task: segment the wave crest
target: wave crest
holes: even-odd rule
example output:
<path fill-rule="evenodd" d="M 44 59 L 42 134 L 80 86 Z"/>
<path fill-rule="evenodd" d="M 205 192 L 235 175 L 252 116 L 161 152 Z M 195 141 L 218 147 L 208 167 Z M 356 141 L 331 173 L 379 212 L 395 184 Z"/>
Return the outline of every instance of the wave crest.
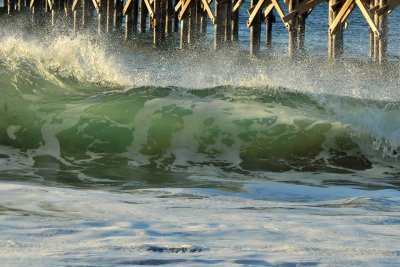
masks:
<path fill-rule="evenodd" d="M 37 73 L 45 79 L 58 85 L 62 85 L 61 79 L 73 79 L 79 82 L 85 82 L 108 86 L 113 85 L 129 87 L 134 84 L 131 78 L 122 72 L 122 68 L 117 61 L 108 54 L 106 48 L 98 43 L 92 41 L 87 37 L 79 35 L 75 37 L 65 36 L 60 36 L 53 39 L 44 41 L 32 40 L 28 40 L 16 35 L 0 38 L 0 61 L 8 69 L 13 71 L 17 76 L 24 68 Z"/>

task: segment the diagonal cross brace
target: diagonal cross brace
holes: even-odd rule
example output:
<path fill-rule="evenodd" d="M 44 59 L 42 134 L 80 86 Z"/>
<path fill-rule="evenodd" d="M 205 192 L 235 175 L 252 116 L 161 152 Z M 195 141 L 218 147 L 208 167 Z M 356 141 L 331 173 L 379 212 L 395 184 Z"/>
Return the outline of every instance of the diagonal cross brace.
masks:
<path fill-rule="evenodd" d="M 248 10 L 248 12 L 250 16 L 247 22 L 247 27 L 251 27 L 254 21 L 254 20 L 259 13 L 261 9 L 261 8 L 270 3 L 270 0 L 259 0 L 256 5 Z"/>
<path fill-rule="evenodd" d="M 52 10 L 53 8 L 53 4 L 51 0 L 46 0 L 49 6 L 49 9 Z M 30 8 L 32 8 L 34 4 L 35 0 L 31 0 L 30 4 Z"/>
<path fill-rule="evenodd" d="M 181 6 L 182 8 L 182 9 L 179 14 L 178 17 L 179 20 L 182 20 L 183 16 L 184 16 L 186 11 L 190 4 L 191 4 L 192 0 L 186 0 L 183 5 L 182 3 L 183 1 L 181 0 L 180 3 L 182 4 L 178 4 L 175 8 L 176 12 Z M 215 24 L 215 18 L 213 13 L 209 5 L 210 5 L 211 1 L 210 2 L 206 0 L 201 0 L 204 9 L 207 13 L 212 23 Z"/>
<path fill-rule="evenodd" d="M 363 2 L 360 1 L 362 0 L 355 0 L 357 5 L 361 11 L 371 29 L 375 34 L 378 38 L 380 35 L 380 33 L 375 24 L 372 18 L 372 16 Z"/>
<path fill-rule="evenodd" d="M 358 7 L 363 15 L 372 31 L 378 38 L 380 35 L 380 33 L 375 24 L 372 18 L 371 14 L 365 5 L 361 0 L 346 0 L 346 1 L 343 6 L 340 10 L 338 14 L 329 28 L 329 32 L 331 35 L 335 33 L 339 24 L 344 22 L 356 5 Z"/>
<path fill-rule="evenodd" d="M 123 15 L 126 15 L 126 13 L 132 1 L 133 0 L 127 0 L 125 6 L 123 10 Z"/>
<path fill-rule="evenodd" d="M 271 1 L 275 8 L 278 14 L 281 19 L 287 30 L 289 30 L 290 26 L 289 25 L 284 19 L 285 15 L 282 9 L 282 8 L 279 3 L 278 0 L 271 0 Z"/>
<path fill-rule="evenodd" d="M 234 12 L 238 11 L 238 10 L 242 4 L 243 4 L 244 0 L 238 0 L 235 4 L 232 10 L 232 12 Z"/>
<path fill-rule="evenodd" d="M 264 15 L 267 16 L 272 10 L 274 7 L 277 12 L 283 23 L 288 30 L 289 28 L 289 23 L 284 19 L 285 15 L 278 1 L 279 0 L 260 0 L 254 8 L 250 9 L 249 8 L 250 16 L 247 25 L 249 27 L 251 26 L 256 15 L 259 11 L 261 8 L 265 7 Z"/>
<path fill-rule="evenodd" d="M 324 1 L 325 0 L 307 0 L 303 2 L 301 2 L 301 3 L 298 8 L 297 8 L 289 13 L 284 17 L 284 21 L 287 22 L 291 21 L 297 14 L 302 14 L 313 8 Z"/>
<path fill-rule="evenodd" d="M 385 13 L 389 13 L 399 5 L 400 5 L 400 1 L 396 0 L 392 0 L 385 3 L 387 4 L 381 7 L 378 4 L 377 7 L 378 7 L 377 10 L 372 11 L 372 12 L 376 12 L 376 14 L 381 15 Z"/>
<path fill-rule="evenodd" d="M 99 3 L 98 0 L 92 0 L 92 2 L 95 8 L 97 13 L 101 12 L 100 11 L 99 7 Z M 76 4 L 77 6 L 79 0 L 74 0 L 73 4 L 72 5 L 72 11 L 75 11 L 76 7 Z M 51 0 L 47 0 L 49 1 Z"/>

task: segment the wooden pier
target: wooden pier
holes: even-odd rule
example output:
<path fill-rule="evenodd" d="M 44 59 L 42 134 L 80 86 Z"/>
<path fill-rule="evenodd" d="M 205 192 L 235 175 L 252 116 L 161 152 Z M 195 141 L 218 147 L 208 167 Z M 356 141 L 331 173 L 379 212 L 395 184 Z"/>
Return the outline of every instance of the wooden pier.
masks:
<path fill-rule="evenodd" d="M 175 32 L 180 31 L 180 48 L 185 49 L 195 47 L 197 42 L 207 34 L 207 25 L 213 25 L 214 35 L 214 49 L 221 49 L 230 46 L 239 40 L 239 14 L 242 10 L 245 0 L 3 0 L 1 11 L 1 16 L 15 16 L 23 14 L 30 17 L 31 21 L 40 25 L 48 24 L 55 27 L 60 23 L 69 24 L 76 31 L 91 28 L 99 34 L 124 31 L 126 41 L 136 34 L 153 31 L 153 44 L 158 47 Z M 282 23 L 288 31 L 288 56 L 292 58 L 301 57 L 304 53 L 305 34 L 307 18 L 316 6 L 322 4 L 328 5 L 328 18 L 319 18 L 328 20 L 329 26 L 327 30 L 328 50 L 327 54 L 329 59 L 337 59 L 343 55 L 343 34 L 348 16 L 356 9 L 359 9 L 370 30 L 370 57 L 372 61 L 383 63 L 387 58 L 388 15 L 400 4 L 400 0 L 249 0 L 250 7 L 247 11 L 247 26 L 250 32 L 250 54 L 255 55 L 260 54 L 261 42 L 261 24 L 265 23 L 266 34 L 265 45 L 270 52 L 273 36 L 272 29 L 272 23 Z"/>

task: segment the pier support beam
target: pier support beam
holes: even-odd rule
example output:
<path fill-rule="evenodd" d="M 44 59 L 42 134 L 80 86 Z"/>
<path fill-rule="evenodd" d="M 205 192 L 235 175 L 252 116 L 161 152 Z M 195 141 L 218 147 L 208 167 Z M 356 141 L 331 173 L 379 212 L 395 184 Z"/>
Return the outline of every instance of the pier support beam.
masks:
<path fill-rule="evenodd" d="M 233 33 L 237 35 L 238 32 L 236 28 L 232 28 L 238 26 L 237 21 L 232 22 L 233 14 L 234 13 L 233 9 L 232 0 L 217 0 L 215 3 L 215 9 L 214 7 L 215 15 L 214 13 L 215 18 L 214 31 L 214 48 L 217 50 L 229 46 L 234 38 L 233 37 Z"/>
<path fill-rule="evenodd" d="M 174 16 L 173 31 L 177 33 L 179 30 L 179 22 L 178 13 L 179 9 L 175 8 L 175 7 L 179 5 L 179 2 L 180 4 L 182 0 L 175 0 L 174 4 L 174 8 L 173 12 L 174 12 L 173 18 Z M 171 2 L 173 1 L 171 0 L 170 0 Z"/>
<path fill-rule="evenodd" d="M 7 11 L 8 15 L 14 15 L 15 13 L 15 0 L 4 0 L 2 1 L 7 1 Z"/>
<path fill-rule="evenodd" d="M 196 16 L 197 10 L 196 0 L 193 0 L 190 4 L 188 8 L 189 14 L 189 18 L 188 33 L 187 38 L 188 48 L 193 48 L 193 46 L 197 40 L 198 37 L 197 34 Z"/>
<path fill-rule="evenodd" d="M 223 4 L 221 0 L 216 0 L 215 2 L 214 9 L 215 15 L 214 13 L 215 18 L 214 33 L 214 49 L 217 50 L 222 48 L 223 38 L 224 38 L 223 21 Z"/>
<path fill-rule="evenodd" d="M 206 25 L 205 20 L 205 13 L 208 15 L 213 23 L 215 22 L 215 18 L 213 13 L 209 5 L 212 2 L 208 0 L 182 0 L 175 6 L 175 12 L 179 11 L 178 19 L 179 19 L 181 23 L 181 27 L 180 44 L 181 49 L 192 47 L 196 41 L 200 39 L 201 34 L 205 33 L 205 29 Z M 216 27 L 216 31 L 215 32 L 221 40 L 221 42 L 217 42 L 218 49 L 222 42 L 224 33 L 220 27 Z M 216 4 L 216 9 L 215 11 L 217 15 L 221 7 L 217 1 Z M 214 46 L 216 44 L 214 38 Z"/>
<path fill-rule="evenodd" d="M 297 23 L 297 50 L 296 52 L 297 56 L 304 56 L 305 54 L 305 31 L 306 23 L 307 13 L 303 13 L 297 17 L 298 22 Z"/>
<path fill-rule="evenodd" d="M 266 45 L 268 52 L 271 52 L 272 48 L 272 26 L 276 19 L 275 18 L 274 14 L 271 11 L 266 17 L 265 19 L 266 23 Z"/>
<path fill-rule="evenodd" d="M 122 26 L 122 22 L 123 20 L 122 16 L 123 6 L 123 1 L 121 0 L 113 0 L 113 30 L 116 31 L 121 30 Z"/>
<path fill-rule="evenodd" d="M 140 2 L 140 33 L 145 33 L 147 28 L 147 21 L 148 11 L 145 2 L 145 0 L 139 0 Z"/>
<path fill-rule="evenodd" d="M 97 30 L 98 34 L 103 34 L 101 33 L 106 32 L 106 23 L 107 5 L 106 0 L 98 0 L 98 16 L 97 20 L 98 20 L 97 26 Z"/>
<path fill-rule="evenodd" d="M 328 34 L 328 58 L 331 59 L 337 59 L 341 57 L 343 53 L 343 23 L 340 23 L 337 27 L 336 31 L 334 32 L 329 31 Z M 343 5 L 340 0 L 330 0 L 329 3 L 329 26 L 333 25 L 332 24 L 335 20 L 339 12 Z"/>
<path fill-rule="evenodd" d="M 154 40 L 153 43 L 156 47 L 165 41 L 166 29 L 166 18 L 167 4 L 167 0 L 153 0 L 153 11 L 152 9 L 153 14 L 152 23 Z"/>
<path fill-rule="evenodd" d="M 167 36 L 170 36 L 172 32 L 173 28 L 173 24 L 174 12 L 175 14 L 174 10 L 173 1 L 171 0 L 165 0 L 167 1 L 166 6 L 166 15 L 165 13 L 166 19 L 165 17 L 166 24 L 165 31 Z"/>
<path fill-rule="evenodd" d="M 387 13 L 385 12 L 379 16 L 379 22 L 378 27 L 380 34 L 378 44 L 378 60 L 380 63 L 384 63 L 387 59 L 387 42 L 388 30 Z M 387 3 L 387 0 L 379 0 L 379 4 L 381 8 L 385 7 Z"/>
<path fill-rule="evenodd" d="M 261 9 L 254 14 L 254 18 L 250 27 L 250 55 L 258 55 L 260 51 L 260 44 L 261 24 Z M 255 8 L 258 3 L 259 0 L 251 0 L 251 8 Z"/>
<path fill-rule="evenodd" d="M 183 49 L 187 49 L 188 47 L 188 38 L 189 20 L 189 15 L 188 13 L 184 13 L 180 18 L 181 22 L 180 41 L 180 48 Z M 182 6 L 184 6 L 186 5 L 186 1 L 190 1 L 188 0 L 180 0 L 182 4 Z"/>
<path fill-rule="evenodd" d="M 125 40 L 127 40 L 133 35 L 131 34 L 137 33 L 137 26 L 139 10 L 138 9 L 138 0 L 127 0 L 125 6 L 123 10 L 123 14 L 125 15 Z"/>
<path fill-rule="evenodd" d="M 232 41 L 234 41 L 235 42 L 239 40 L 239 18 L 240 0 L 232 0 L 232 4 L 233 4 L 231 21 L 232 29 Z"/>
<path fill-rule="evenodd" d="M 201 3 L 200 7 L 200 23 L 199 21 L 200 27 L 200 31 L 201 35 L 205 36 L 207 32 L 207 27 L 208 21 L 207 12 L 205 10 L 204 4 Z"/>
<path fill-rule="evenodd" d="M 17 0 L 17 12 L 23 12 L 25 9 L 26 8 L 25 4 L 25 0 Z"/>
<path fill-rule="evenodd" d="M 44 25 L 45 21 L 45 0 L 32 0 L 30 4 L 31 10 L 32 21 L 35 26 L 41 25 L 40 26 Z"/>

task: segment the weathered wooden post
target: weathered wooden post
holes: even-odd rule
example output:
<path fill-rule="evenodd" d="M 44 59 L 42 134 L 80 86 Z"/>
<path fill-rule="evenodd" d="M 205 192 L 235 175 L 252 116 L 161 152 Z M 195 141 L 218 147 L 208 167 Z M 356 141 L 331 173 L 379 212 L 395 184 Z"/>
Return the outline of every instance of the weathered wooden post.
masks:
<path fill-rule="evenodd" d="M 105 21 L 106 7 L 106 1 L 104 0 L 98 0 L 97 3 L 98 3 L 97 26 L 97 30 L 98 34 L 102 34 L 105 29 L 105 25 L 106 19 Z"/>
<path fill-rule="evenodd" d="M 113 0 L 113 27 L 114 31 L 117 31 L 121 29 L 122 25 L 122 21 L 123 21 L 122 17 L 123 5 L 123 1 L 121 0 Z"/>
<path fill-rule="evenodd" d="M 161 0 L 153 0 L 153 11 L 154 13 L 152 22 L 153 30 L 153 43 L 156 47 L 157 46 L 161 43 L 161 15 L 162 17 L 161 8 Z"/>
<path fill-rule="evenodd" d="M 288 54 L 289 58 L 294 58 L 296 55 L 298 42 L 297 41 L 297 34 L 298 20 L 296 15 L 289 23 L 288 36 Z M 293 12 L 296 8 L 296 0 L 288 0 L 288 11 L 289 13 Z"/>
<path fill-rule="evenodd" d="M 166 14 L 167 8 L 167 0 L 160 0 L 160 26 L 159 30 L 160 36 L 160 41 L 162 44 L 165 40 L 166 35 L 167 19 L 167 12 Z"/>
<path fill-rule="evenodd" d="M 90 2 L 86 3 L 87 6 L 86 11 L 86 28 L 90 29 L 91 31 L 95 32 L 95 29 L 93 29 L 94 20 L 94 16 L 95 8 L 94 3 L 98 3 L 97 2 L 96 0 L 92 1 L 88 1 Z"/>
<path fill-rule="evenodd" d="M 18 0 L 17 3 L 17 12 L 23 12 L 25 9 L 25 0 Z"/>
<path fill-rule="evenodd" d="M 226 0 L 225 7 L 226 7 L 226 11 L 224 19 L 225 33 L 224 40 L 226 44 L 230 44 L 232 40 L 232 8 L 233 8 L 232 4 L 232 0 Z"/>
<path fill-rule="evenodd" d="M 77 32 L 78 30 L 78 5 L 76 0 L 75 0 L 72 6 L 73 16 L 73 28 L 74 32 Z"/>
<path fill-rule="evenodd" d="M 47 0 L 32 0 L 30 5 L 31 9 L 32 16 L 32 20 L 35 25 L 42 25 L 44 24 L 45 14 L 45 2 L 43 2 Z"/>
<path fill-rule="evenodd" d="M 190 4 L 189 11 L 190 12 L 189 17 L 189 21 L 188 34 L 187 39 L 188 37 L 188 47 L 191 48 L 196 41 L 197 35 L 196 18 L 196 14 L 197 10 L 195 0 L 192 0 Z"/>
<path fill-rule="evenodd" d="M 51 17 L 51 23 L 53 27 L 54 27 L 56 23 L 56 19 L 59 19 L 61 16 L 61 8 L 63 5 L 63 0 L 54 0 L 53 2 L 52 0 Z"/>
<path fill-rule="evenodd" d="M 375 60 L 375 33 L 370 28 L 370 60 L 373 61 Z M 375 0 L 370 0 L 370 4 L 369 7 L 371 11 L 375 6 Z M 376 14 L 373 15 L 374 19 L 374 22 L 376 22 L 375 18 Z"/>
<path fill-rule="evenodd" d="M 182 49 L 186 49 L 188 46 L 188 40 L 187 35 L 188 37 L 189 21 L 189 16 L 187 12 L 185 14 L 184 12 L 180 18 L 181 22 L 180 42 L 180 48 Z M 182 7 L 185 6 L 186 1 L 190 1 L 188 0 L 179 0 L 181 1 L 181 5 Z"/>
<path fill-rule="evenodd" d="M 140 0 L 140 33 L 145 33 L 147 28 L 147 21 L 148 11 L 145 2 L 145 0 Z"/>
<path fill-rule="evenodd" d="M 265 20 L 266 22 L 266 46 L 269 52 L 272 50 L 272 24 L 275 23 L 275 17 L 271 10 L 271 12 L 266 16 Z"/>
<path fill-rule="evenodd" d="M 81 0 L 81 27 L 84 28 L 85 28 L 87 17 L 87 2 L 86 4 L 85 0 Z"/>
<path fill-rule="evenodd" d="M 238 41 L 239 39 L 239 17 L 240 1 L 242 0 L 231 0 L 233 1 L 232 16 L 231 22 L 232 28 L 232 41 Z"/>
<path fill-rule="evenodd" d="M 222 15 L 223 9 L 223 5 L 221 0 L 215 0 L 215 4 L 214 8 L 215 16 L 214 35 L 214 49 L 218 50 L 219 49 L 222 47 L 223 37 L 224 37 L 223 26 L 223 13 Z"/>
<path fill-rule="evenodd" d="M 200 32 L 203 36 L 204 35 L 207 33 L 207 16 L 207 12 L 205 10 L 204 4 L 201 3 L 200 8 L 201 8 L 200 19 Z"/>
<path fill-rule="evenodd" d="M 127 0 L 125 6 L 123 10 L 123 14 L 125 15 L 125 40 L 126 40 L 132 36 L 132 34 L 137 32 L 138 9 L 138 0 Z"/>
<path fill-rule="evenodd" d="M 173 30 L 174 32 L 178 32 L 179 30 L 179 26 L 178 9 L 176 8 L 181 2 L 181 0 L 175 0 L 174 4 L 174 8 L 173 12 L 175 13 L 173 13 L 174 21 Z M 171 1 L 172 3 L 172 0 L 168 0 Z"/>
<path fill-rule="evenodd" d="M 105 14 L 105 32 L 108 33 L 110 32 L 111 28 L 112 20 L 113 4 L 112 0 L 105 0 L 106 9 Z"/>
<path fill-rule="evenodd" d="M 340 24 L 338 24 L 334 32 L 333 32 L 329 30 L 328 35 L 328 58 L 331 59 L 336 59 L 340 57 L 342 55 L 343 51 L 343 26 L 341 22 Z M 342 4 L 340 0 L 339 0 L 329 0 L 329 27 L 332 25 L 338 15 L 340 8 L 341 10 Z"/>
<path fill-rule="evenodd" d="M 254 18 L 251 25 L 249 25 L 249 21 L 247 26 L 250 26 L 250 51 L 250 55 L 255 55 L 259 54 L 260 50 L 260 43 L 261 23 L 261 11 L 256 12 L 258 13 L 253 14 Z M 259 0 L 251 0 L 251 8 L 255 8 Z"/>
<path fill-rule="evenodd" d="M 373 39 L 374 37 L 373 45 L 371 49 L 373 49 L 373 61 L 378 61 L 379 59 L 379 41 L 380 37 L 375 33 L 373 33 Z M 379 15 L 375 12 L 373 15 L 373 21 L 377 28 L 379 29 L 379 21 L 380 23 Z M 378 6 L 378 8 L 380 4 L 380 0 L 371 0 L 371 2 L 374 2 L 374 6 Z"/>
<path fill-rule="evenodd" d="M 303 56 L 305 52 L 305 30 L 307 14 L 305 13 L 298 15 L 297 19 L 298 23 L 297 30 L 297 49 L 296 53 L 301 55 Z"/>
<path fill-rule="evenodd" d="M 7 11 L 8 15 L 14 15 L 15 11 L 15 0 L 4 0 L 8 2 L 7 7 Z"/>
<path fill-rule="evenodd" d="M 166 6 L 166 16 L 165 21 L 166 19 L 166 24 L 165 31 L 168 36 L 172 33 L 173 19 L 174 13 L 174 9 L 172 0 L 165 0 L 167 1 Z"/>
<path fill-rule="evenodd" d="M 379 31 L 380 33 L 379 44 L 378 59 L 380 63 L 384 63 L 387 59 L 387 43 L 388 29 L 387 18 L 387 14 L 388 13 L 384 12 L 379 16 Z M 379 0 L 379 4 L 381 8 L 385 7 L 387 3 L 387 0 Z"/>
<path fill-rule="evenodd" d="M 201 0 L 195 0 L 195 13 L 196 19 L 195 17 L 196 31 L 196 40 L 199 40 L 202 33 L 202 15 L 203 11 L 202 9 Z"/>

